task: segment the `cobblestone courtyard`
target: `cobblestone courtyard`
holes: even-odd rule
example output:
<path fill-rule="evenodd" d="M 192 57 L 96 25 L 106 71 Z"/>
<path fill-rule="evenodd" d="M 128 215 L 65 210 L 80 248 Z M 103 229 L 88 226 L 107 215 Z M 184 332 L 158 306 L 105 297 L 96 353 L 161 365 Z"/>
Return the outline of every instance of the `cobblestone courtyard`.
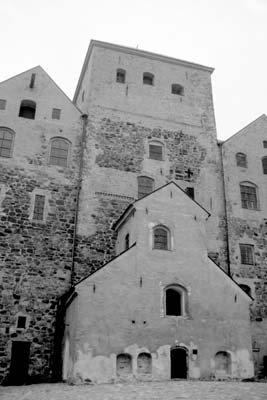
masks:
<path fill-rule="evenodd" d="M 0 387 L 0 396 L 1 400 L 133 400 L 137 399 L 146 400 L 246 400 L 267 400 L 267 383 L 229 382 L 206 382 L 184 381 L 169 381 L 167 382 L 143 382 L 127 384 L 115 384 L 111 385 L 107 384 L 92 386 L 71 386 L 64 384 L 40 384 L 18 387 Z"/>

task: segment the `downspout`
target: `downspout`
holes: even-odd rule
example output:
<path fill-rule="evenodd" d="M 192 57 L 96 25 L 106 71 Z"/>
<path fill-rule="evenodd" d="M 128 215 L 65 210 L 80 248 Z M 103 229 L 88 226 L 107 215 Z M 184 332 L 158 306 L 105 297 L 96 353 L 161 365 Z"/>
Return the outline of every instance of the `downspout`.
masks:
<path fill-rule="evenodd" d="M 74 284 L 74 279 L 75 257 L 76 246 L 77 228 L 78 220 L 79 202 L 81 189 L 84 160 L 84 151 L 86 143 L 86 130 L 87 126 L 88 116 L 87 114 L 82 114 L 81 119 L 82 117 L 82 130 L 81 145 L 80 158 L 78 174 L 78 179 L 76 197 L 76 205 L 74 221 L 74 230 L 73 235 L 72 252 L 71 257 L 72 261 L 71 270 L 71 288 Z"/>
<path fill-rule="evenodd" d="M 229 233 L 228 228 L 229 230 L 228 219 L 227 207 L 226 192 L 225 181 L 224 168 L 223 157 L 223 153 L 222 144 L 224 143 L 219 143 L 220 152 L 222 169 L 222 173 L 223 191 L 224 200 L 225 216 L 225 223 L 226 235 L 226 239 L 227 259 L 227 264 L 228 270 L 227 272 L 229 276 L 231 276 L 230 257 L 230 248 L 229 237 Z"/>

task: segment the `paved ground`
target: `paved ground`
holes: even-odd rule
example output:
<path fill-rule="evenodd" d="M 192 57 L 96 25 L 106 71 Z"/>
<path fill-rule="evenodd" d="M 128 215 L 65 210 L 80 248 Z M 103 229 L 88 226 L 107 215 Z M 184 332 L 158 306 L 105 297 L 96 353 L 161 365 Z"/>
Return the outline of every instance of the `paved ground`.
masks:
<path fill-rule="evenodd" d="M 138 400 L 222 400 L 267 400 L 267 383 L 233 382 L 206 382 L 184 381 L 169 381 L 167 382 L 141 382 L 133 384 L 115 384 L 111 385 L 107 384 L 97 385 L 70 386 L 66 384 L 44 384 L 15 387 L 0 387 L 0 399 L 3 400 Z"/>

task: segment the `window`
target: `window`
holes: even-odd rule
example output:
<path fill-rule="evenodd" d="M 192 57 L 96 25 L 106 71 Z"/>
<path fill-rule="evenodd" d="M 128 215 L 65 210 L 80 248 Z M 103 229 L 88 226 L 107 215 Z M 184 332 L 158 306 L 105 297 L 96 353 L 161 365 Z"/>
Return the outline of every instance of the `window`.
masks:
<path fill-rule="evenodd" d="M 61 113 L 61 109 L 55 108 L 53 108 L 52 111 L 52 119 L 56 119 L 59 120 L 60 118 Z"/>
<path fill-rule="evenodd" d="M 18 316 L 17 323 L 17 329 L 25 329 L 26 327 L 26 316 Z"/>
<path fill-rule="evenodd" d="M 182 86 L 179 84 L 172 84 L 171 87 L 171 93 L 173 94 L 180 95 L 184 95 L 184 90 L 183 86 Z"/>
<path fill-rule="evenodd" d="M 251 209 L 258 209 L 257 196 L 256 186 L 247 182 L 249 183 L 240 184 L 241 201 L 242 207 L 242 208 Z"/>
<path fill-rule="evenodd" d="M 35 197 L 34 208 L 33 215 L 33 219 L 38 220 L 43 220 L 44 218 L 44 212 L 45 200 L 45 196 L 43 195 L 36 194 Z"/>
<path fill-rule="evenodd" d="M 155 249 L 168 250 L 169 248 L 169 231 L 166 227 L 159 225 L 161 226 L 156 226 L 153 230 L 153 248 Z"/>
<path fill-rule="evenodd" d="M 30 85 L 29 86 L 30 88 L 34 88 L 36 75 L 34 72 L 31 76 Z"/>
<path fill-rule="evenodd" d="M 263 147 L 266 148 L 267 148 L 267 140 L 264 140 L 263 143 Z"/>
<path fill-rule="evenodd" d="M 132 373 L 132 358 L 130 354 L 128 354 L 124 353 L 126 354 L 121 354 L 117 355 L 117 360 L 116 365 L 117 369 L 117 373 L 119 376 L 122 375 L 128 375 Z"/>
<path fill-rule="evenodd" d="M 83 90 L 82 95 L 82 102 L 84 102 L 84 98 L 85 92 Z"/>
<path fill-rule="evenodd" d="M 139 199 L 145 196 L 150 193 L 154 190 L 154 181 L 152 178 L 145 176 L 141 176 L 137 178 L 138 182 L 138 199 Z"/>
<path fill-rule="evenodd" d="M 253 245 L 245 244 L 240 244 L 240 248 L 241 264 L 252 265 L 254 265 L 254 247 Z"/>
<path fill-rule="evenodd" d="M 36 105 L 37 104 L 33 101 L 29 100 L 23 100 L 21 103 L 19 113 L 19 117 L 21 117 L 29 119 L 35 119 Z"/>
<path fill-rule="evenodd" d="M 267 157 L 263 157 L 262 160 L 262 162 L 263 174 L 267 174 Z"/>
<path fill-rule="evenodd" d="M 123 83 L 125 83 L 126 73 L 126 71 L 122 69 L 117 69 L 116 76 L 116 82 Z"/>
<path fill-rule="evenodd" d="M 51 140 L 51 147 L 49 164 L 54 165 L 65 167 L 67 166 L 68 160 L 68 156 L 70 144 L 66 139 L 60 138 L 56 138 Z"/>
<path fill-rule="evenodd" d="M 239 284 L 240 287 L 250 296 L 251 296 L 251 288 L 247 285 L 243 284 Z"/>
<path fill-rule="evenodd" d="M 137 372 L 143 374 L 151 374 L 152 370 L 152 358 L 150 353 L 140 353 L 137 358 Z"/>
<path fill-rule="evenodd" d="M 0 110 L 5 110 L 6 106 L 6 100 L 4 99 L 0 99 Z"/>
<path fill-rule="evenodd" d="M 154 75 L 152 73 L 146 72 L 144 73 L 143 74 L 143 84 L 149 85 L 153 85 L 154 83 Z"/>
<path fill-rule="evenodd" d="M 129 241 L 130 237 L 128 232 L 125 237 L 125 250 L 129 249 Z"/>
<path fill-rule="evenodd" d="M 151 142 L 153 143 L 149 143 L 149 157 L 150 159 L 159 160 L 163 160 L 163 145 L 159 142 Z"/>
<path fill-rule="evenodd" d="M 186 306 L 186 289 L 179 285 L 172 285 L 165 288 L 165 315 L 168 316 L 182 316 L 186 314 L 185 310 Z"/>
<path fill-rule="evenodd" d="M 3 157 L 9 158 L 12 156 L 13 142 L 15 133 L 10 129 L 8 128 L 0 127 L 0 156 Z"/>
<path fill-rule="evenodd" d="M 247 166 L 247 159 L 246 154 L 242 153 L 238 152 L 240 153 L 236 153 L 236 165 L 242 167 L 246 168 Z"/>
<path fill-rule="evenodd" d="M 185 191 L 188 195 L 188 196 L 194 200 L 194 188 L 192 187 L 187 187 L 185 190 Z"/>

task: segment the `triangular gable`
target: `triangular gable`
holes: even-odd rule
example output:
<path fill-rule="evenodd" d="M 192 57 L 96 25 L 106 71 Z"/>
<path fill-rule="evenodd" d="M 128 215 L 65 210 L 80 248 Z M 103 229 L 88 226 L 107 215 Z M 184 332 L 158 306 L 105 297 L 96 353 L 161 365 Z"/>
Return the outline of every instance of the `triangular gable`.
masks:
<path fill-rule="evenodd" d="M 118 228 L 134 209 L 136 204 L 143 201 L 144 199 L 154 195 L 157 192 L 165 188 L 170 185 L 174 185 L 176 187 L 186 195 L 186 196 L 206 213 L 208 217 L 211 215 L 206 209 L 195 200 L 190 197 L 176 182 L 172 181 L 171 181 L 156 189 L 150 193 L 139 199 L 134 201 L 134 202 L 127 207 L 123 213 L 119 218 L 113 225 L 112 228 L 115 230 L 119 229 Z"/>
<path fill-rule="evenodd" d="M 20 73 L 1 82 L 0 81 L 0 86 L 7 83 L 7 82 L 11 81 L 31 72 L 33 73 L 38 71 L 43 73 L 48 79 L 50 81 L 57 91 L 61 91 L 60 92 L 73 107 L 80 113 L 82 113 L 81 111 L 72 101 L 66 94 L 57 84 L 43 68 L 39 65 L 30 69 Z"/>
<path fill-rule="evenodd" d="M 252 126 L 261 120 L 264 120 L 266 123 L 266 127 L 267 125 L 267 116 L 264 114 L 261 115 L 261 116 L 257 118 L 253 121 L 237 132 L 226 140 L 221 142 L 222 146 L 227 143 L 231 141 L 231 140 L 236 138 L 237 136 L 248 133 L 248 131 L 247 130 L 252 127 L 254 127 Z"/>

